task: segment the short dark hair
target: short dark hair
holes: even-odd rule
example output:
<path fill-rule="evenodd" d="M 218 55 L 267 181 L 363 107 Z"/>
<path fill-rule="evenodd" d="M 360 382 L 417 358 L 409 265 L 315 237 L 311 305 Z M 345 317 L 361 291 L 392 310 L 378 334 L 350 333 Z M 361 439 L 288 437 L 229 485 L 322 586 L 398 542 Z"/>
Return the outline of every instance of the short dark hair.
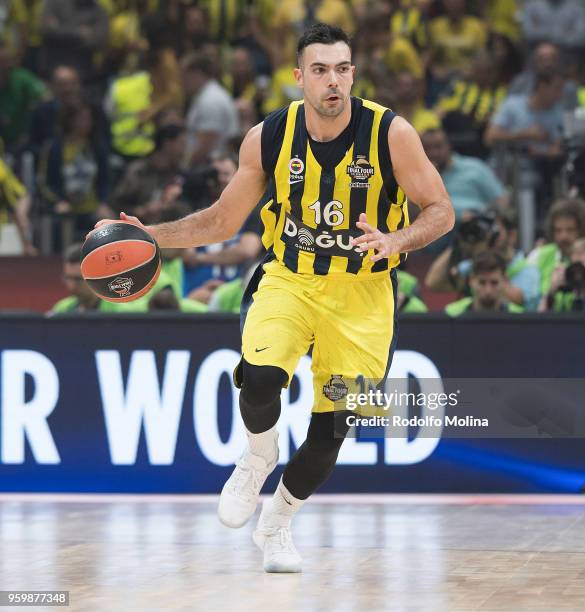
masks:
<path fill-rule="evenodd" d="M 579 237 L 585 236 L 585 201 L 578 198 L 559 199 L 553 204 L 548 213 L 546 220 L 546 229 L 549 240 L 553 239 L 555 221 L 559 218 L 573 218 L 578 227 Z"/>
<path fill-rule="evenodd" d="M 506 269 L 506 263 L 504 259 L 500 254 L 493 251 L 485 251 L 478 254 L 473 258 L 472 271 L 472 275 L 476 276 L 480 274 L 493 272 L 499 270 L 505 275 Z"/>
<path fill-rule="evenodd" d="M 185 127 L 181 125 L 175 124 L 168 124 L 161 127 L 156 131 L 154 140 L 155 148 L 157 151 L 161 149 L 165 143 L 170 140 L 174 140 L 178 137 L 185 132 Z"/>
<path fill-rule="evenodd" d="M 312 44 L 334 44 L 338 42 L 343 42 L 351 48 L 351 42 L 349 36 L 339 27 L 323 23 L 316 23 L 305 31 L 298 41 L 297 50 L 297 59 L 299 66 L 303 52 L 306 47 Z"/>
<path fill-rule="evenodd" d="M 65 249 L 63 256 L 63 262 L 67 264 L 77 264 L 81 263 L 82 259 L 82 251 L 83 243 L 74 243 Z"/>
<path fill-rule="evenodd" d="M 185 56 L 182 61 L 182 66 L 184 70 L 196 72 L 195 71 L 200 72 L 209 77 L 214 75 L 214 68 L 208 55 L 202 51 L 194 51 Z"/>

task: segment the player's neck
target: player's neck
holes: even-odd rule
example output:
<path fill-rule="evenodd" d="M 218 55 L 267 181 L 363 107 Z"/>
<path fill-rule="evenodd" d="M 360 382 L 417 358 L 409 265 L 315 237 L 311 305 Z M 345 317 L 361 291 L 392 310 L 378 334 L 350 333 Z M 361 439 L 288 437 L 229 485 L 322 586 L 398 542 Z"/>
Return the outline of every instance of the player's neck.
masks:
<path fill-rule="evenodd" d="M 325 117 L 319 114 L 309 105 L 305 103 L 305 111 L 306 129 L 312 139 L 317 142 L 328 142 L 337 138 L 349 124 L 351 120 L 351 102 L 349 101 L 342 113 L 335 117 Z"/>

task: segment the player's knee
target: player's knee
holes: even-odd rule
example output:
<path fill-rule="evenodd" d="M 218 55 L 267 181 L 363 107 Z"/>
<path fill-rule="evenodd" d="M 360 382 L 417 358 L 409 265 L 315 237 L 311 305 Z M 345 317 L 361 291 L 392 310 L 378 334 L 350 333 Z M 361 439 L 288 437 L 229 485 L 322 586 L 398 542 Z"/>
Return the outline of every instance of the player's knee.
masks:
<path fill-rule="evenodd" d="M 258 406 L 267 404 L 280 397 L 281 390 L 286 382 L 288 375 L 283 369 L 275 366 L 258 366 L 250 364 L 244 360 L 243 365 L 242 392 L 248 401 Z"/>
<path fill-rule="evenodd" d="M 254 434 L 266 431 L 275 425 L 280 415 L 280 394 L 283 386 L 286 382 L 287 376 L 286 372 L 280 368 L 273 366 L 255 366 L 243 361 L 242 384 L 240 396 L 240 411 L 247 429 Z"/>

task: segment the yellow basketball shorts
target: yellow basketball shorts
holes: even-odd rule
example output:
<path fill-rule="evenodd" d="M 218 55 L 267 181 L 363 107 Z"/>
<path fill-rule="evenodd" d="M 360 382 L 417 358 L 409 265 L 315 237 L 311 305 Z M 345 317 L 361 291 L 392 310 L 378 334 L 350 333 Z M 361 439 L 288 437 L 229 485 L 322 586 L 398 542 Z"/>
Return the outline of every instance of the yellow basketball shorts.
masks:
<path fill-rule="evenodd" d="M 338 409 L 339 389 L 353 384 L 360 375 L 367 379 L 382 379 L 387 375 L 393 347 L 395 296 L 395 276 L 383 271 L 364 277 L 296 274 L 277 261 L 273 260 L 263 265 L 264 271 L 247 312 L 242 334 L 242 356 L 248 363 L 260 366 L 270 365 L 282 368 L 288 373 L 287 387 L 300 360 L 313 344 L 312 363 L 314 394 L 313 412 L 326 412 Z"/>

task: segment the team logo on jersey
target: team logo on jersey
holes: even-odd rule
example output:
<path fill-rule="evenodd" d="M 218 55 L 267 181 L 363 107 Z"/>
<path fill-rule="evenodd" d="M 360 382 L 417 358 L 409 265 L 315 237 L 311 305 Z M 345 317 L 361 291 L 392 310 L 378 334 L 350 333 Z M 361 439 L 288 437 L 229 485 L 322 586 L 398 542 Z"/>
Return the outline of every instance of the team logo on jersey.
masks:
<path fill-rule="evenodd" d="M 350 188 L 368 188 L 371 186 L 368 181 L 374 174 L 375 170 L 365 156 L 359 156 L 348 165 L 346 171 L 351 179 Z"/>
<path fill-rule="evenodd" d="M 132 287 L 134 283 L 132 279 L 127 277 L 118 277 L 112 281 L 108 284 L 108 288 L 113 292 L 117 294 L 121 297 L 128 296 Z"/>
<path fill-rule="evenodd" d="M 330 379 L 323 387 L 323 394 L 330 400 L 334 402 L 338 401 L 342 399 L 347 395 L 348 391 L 348 387 L 343 380 L 342 375 L 333 375 Z"/>
<path fill-rule="evenodd" d="M 289 169 L 290 173 L 289 180 L 289 184 L 293 184 L 298 183 L 304 181 L 303 171 L 305 167 L 303 161 L 297 157 L 293 157 L 289 162 Z"/>
<path fill-rule="evenodd" d="M 304 164 L 302 160 L 297 157 L 293 157 L 289 162 L 289 169 L 292 174 L 297 175 L 301 175 L 304 170 Z"/>

